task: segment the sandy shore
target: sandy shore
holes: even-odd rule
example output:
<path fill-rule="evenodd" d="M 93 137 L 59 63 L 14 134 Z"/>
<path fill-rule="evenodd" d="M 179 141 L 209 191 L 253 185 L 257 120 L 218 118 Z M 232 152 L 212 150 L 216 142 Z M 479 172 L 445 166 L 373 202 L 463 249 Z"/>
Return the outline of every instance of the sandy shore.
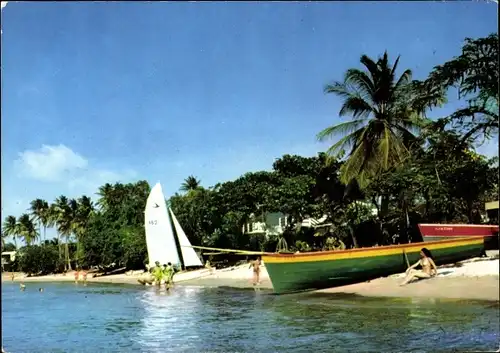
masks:
<path fill-rule="evenodd" d="M 398 286 L 405 274 L 399 274 L 366 282 L 317 291 L 323 293 L 349 293 L 366 296 L 387 297 L 424 297 L 458 299 L 500 300 L 499 265 L 498 255 L 494 254 L 495 258 L 475 258 L 460 263 L 457 267 L 443 266 L 438 269 L 438 275 L 433 278 L 411 283 L 403 287 Z M 173 281 L 178 285 L 190 285 L 210 287 L 219 287 L 223 286 L 241 288 L 252 288 L 252 271 L 247 264 L 227 269 L 217 270 L 212 273 L 206 269 L 176 274 Z M 143 276 L 141 270 L 126 274 L 112 275 L 93 278 L 90 274 L 88 278 L 88 283 L 107 283 L 138 284 L 137 280 Z M 26 277 L 20 273 L 16 275 L 15 281 L 34 282 L 74 281 L 74 273 L 63 274 L 34 277 Z M 272 285 L 264 265 L 261 272 L 261 282 L 259 288 L 272 290 Z M 9 274 L 2 273 L 2 281 L 10 281 Z"/>

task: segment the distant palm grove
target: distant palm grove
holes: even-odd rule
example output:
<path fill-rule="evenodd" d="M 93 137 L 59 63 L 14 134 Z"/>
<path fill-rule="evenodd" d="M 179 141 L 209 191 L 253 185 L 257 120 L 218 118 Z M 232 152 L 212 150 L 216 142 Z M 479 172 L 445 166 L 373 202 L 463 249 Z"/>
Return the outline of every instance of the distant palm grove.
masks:
<path fill-rule="evenodd" d="M 275 161 L 271 170 L 247 173 L 233 181 L 226 181 L 206 189 L 195 176 L 188 176 L 178 192 L 167 200 L 193 245 L 222 248 L 274 251 L 278 248 L 305 251 L 380 245 L 421 240 L 417 223 L 472 223 L 499 222 L 485 217 L 484 203 L 498 198 L 498 159 L 485 157 L 475 152 L 475 147 L 487 139 L 498 136 L 499 83 L 498 50 L 498 34 L 492 34 L 485 38 L 467 39 L 457 56 L 434 68 L 424 81 L 413 80 L 411 70 L 401 68 L 403 59 L 390 57 L 387 52 L 375 59 L 362 55 L 358 64 L 347 70 L 341 80 L 325 84 L 325 93 L 340 98 L 343 102 L 338 116 L 348 118 L 345 122 L 329 127 L 318 127 L 318 140 L 331 139 L 333 144 L 328 150 L 313 157 L 286 155 Z M 35 199 L 24 215 L 5 217 L 2 228 L 2 250 L 19 250 L 13 269 L 34 275 L 66 271 L 76 267 L 110 269 L 121 268 L 142 269 L 147 259 L 144 225 L 144 207 L 151 188 L 145 180 L 127 184 L 105 184 L 98 189 L 95 204 L 89 196 L 69 199 L 63 195 L 51 201 Z M 253 221 L 265 221 L 265 214 L 279 212 L 288 217 L 283 234 L 272 235 L 265 232 L 244 234 L 243 225 Z M 445 105 L 448 95 L 457 94 L 464 99 L 463 106 L 448 116 L 430 119 L 426 116 L 431 109 Z M 316 227 L 301 226 L 303 220 L 310 217 L 327 219 Z M 55 239 L 46 239 L 47 228 L 53 228 L 58 232 Z"/>

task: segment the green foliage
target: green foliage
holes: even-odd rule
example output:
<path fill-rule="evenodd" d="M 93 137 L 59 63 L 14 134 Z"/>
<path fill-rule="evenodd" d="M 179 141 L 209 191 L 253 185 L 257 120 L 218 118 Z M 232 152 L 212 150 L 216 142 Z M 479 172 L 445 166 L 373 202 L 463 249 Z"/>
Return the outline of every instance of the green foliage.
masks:
<path fill-rule="evenodd" d="M 18 269 L 30 275 L 44 275 L 58 272 L 64 266 L 59 257 L 57 245 L 49 244 L 44 244 L 42 245 L 31 245 L 24 247 L 16 257 L 18 260 Z"/>
<path fill-rule="evenodd" d="M 6 244 L 2 244 L 2 252 L 7 251 L 5 252 L 14 251 L 16 250 L 16 248 L 15 244 L 11 243 L 4 243 Z"/>
<path fill-rule="evenodd" d="M 493 33 L 486 37 L 474 39 L 466 38 L 460 55 L 441 65 L 436 66 L 430 74 L 426 82 L 426 87 L 441 87 L 445 89 L 453 86 L 457 87 L 459 96 L 467 98 L 467 106 L 459 109 L 449 116 L 441 119 L 446 124 L 450 124 L 463 135 L 464 140 L 480 135 L 488 138 L 493 134 L 498 135 L 499 85 L 499 64 L 498 60 L 499 50 L 498 33 Z"/>
<path fill-rule="evenodd" d="M 147 261 L 147 254 L 146 241 L 145 237 L 144 228 L 139 226 L 129 227 L 120 229 L 120 236 L 122 240 L 123 256 L 123 265 L 127 267 L 127 269 L 140 269 L 144 268 Z"/>
<path fill-rule="evenodd" d="M 80 251 L 82 255 L 81 264 L 86 267 L 96 266 L 110 268 L 125 266 L 129 269 L 143 269 L 147 256 L 146 243 L 144 229 L 144 210 L 150 190 L 149 184 L 143 180 L 136 183 L 124 184 L 117 183 L 113 185 L 106 184 L 99 189 L 100 198 L 98 202 L 100 210 L 96 212 L 89 212 L 90 216 L 87 221 L 82 227 L 79 238 Z"/>
<path fill-rule="evenodd" d="M 185 180 L 183 184 L 181 185 L 180 190 L 186 192 L 193 191 L 197 190 L 200 186 L 200 180 L 193 176 L 188 176 Z"/>

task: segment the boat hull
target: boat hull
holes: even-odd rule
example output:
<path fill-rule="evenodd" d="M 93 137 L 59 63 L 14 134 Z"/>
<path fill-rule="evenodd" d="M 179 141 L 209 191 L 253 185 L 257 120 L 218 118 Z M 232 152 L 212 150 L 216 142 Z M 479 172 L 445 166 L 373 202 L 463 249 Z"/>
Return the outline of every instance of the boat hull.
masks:
<path fill-rule="evenodd" d="M 482 238 L 489 237 L 498 237 L 499 227 L 498 225 L 488 225 L 466 224 L 419 224 L 418 226 L 424 241 L 426 242 L 465 237 L 478 237 Z"/>
<path fill-rule="evenodd" d="M 479 256 L 484 252 L 484 242 L 482 238 L 463 238 L 459 239 L 439 241 L 426 243 L 418 243 L 338 251 L 319 252 L 298 254 L 267 254 L 262 256 L 275 293 L 282 294 L 300 291 L 328 288 L 355 283 L 403 272 L 407 269 L 407 260 L 411 265 L 418 260 L 421 248 L 425 246 L 431 251 L 437 265 L 451 263 Z"/>

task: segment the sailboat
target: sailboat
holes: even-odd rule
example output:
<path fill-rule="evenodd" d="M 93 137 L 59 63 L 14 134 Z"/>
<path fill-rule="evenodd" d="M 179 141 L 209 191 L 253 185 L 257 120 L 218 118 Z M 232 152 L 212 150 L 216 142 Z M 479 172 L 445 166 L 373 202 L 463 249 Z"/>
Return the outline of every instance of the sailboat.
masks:
<path fill-rule="evenodd" d="M 145 216 L 145 226 L 146 240 L 149 262 L 149 267 L 154 267 L 157 260 L 161 265 L 170 263 L 183 269 L 190 267 L 203 267 L 202 262 L 190 242 L 172 210 L 167 207 L 161 184 L 157 183 L 152 189 L 146 203 Z"/>

